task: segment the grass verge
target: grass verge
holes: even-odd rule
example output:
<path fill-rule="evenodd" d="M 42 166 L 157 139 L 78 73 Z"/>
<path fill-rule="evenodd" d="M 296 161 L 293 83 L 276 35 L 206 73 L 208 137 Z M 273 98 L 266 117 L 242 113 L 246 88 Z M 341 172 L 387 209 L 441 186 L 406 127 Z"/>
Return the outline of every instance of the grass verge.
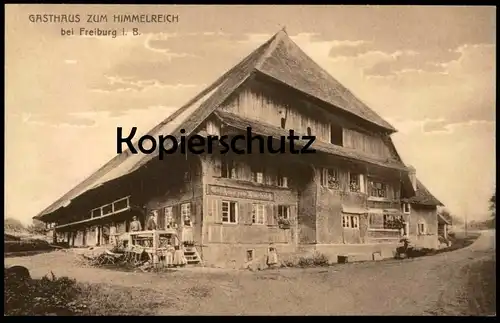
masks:
<path fill-rule="evenodd" d="M 172 300 L 166 295 L 150 289 L 140 288 L 130 288 L 101 284 L 91 284 L 79 283 L 72 279 L 65 277 L 46 276 L 41 279 L 35 279 L 22 282 L 11 279 L 4 275 L 4 314 L 8 316 L 50 316 L 101 315 L 155 315 L 158 307 L 173 305 Z"/>

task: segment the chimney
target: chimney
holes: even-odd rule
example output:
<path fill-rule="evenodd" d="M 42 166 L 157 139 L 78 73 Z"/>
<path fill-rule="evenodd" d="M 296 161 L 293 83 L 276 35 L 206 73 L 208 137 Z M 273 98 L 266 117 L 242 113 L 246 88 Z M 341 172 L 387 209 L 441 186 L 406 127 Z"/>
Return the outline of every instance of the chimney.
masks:
<path fill-rule="evenodd" d="M 409 171 L 409 178 L 413 187 L 414 191 L 418 190 L 417 189 L 416 169 L 413 166 L 409 165 L 407 167 Z"/>

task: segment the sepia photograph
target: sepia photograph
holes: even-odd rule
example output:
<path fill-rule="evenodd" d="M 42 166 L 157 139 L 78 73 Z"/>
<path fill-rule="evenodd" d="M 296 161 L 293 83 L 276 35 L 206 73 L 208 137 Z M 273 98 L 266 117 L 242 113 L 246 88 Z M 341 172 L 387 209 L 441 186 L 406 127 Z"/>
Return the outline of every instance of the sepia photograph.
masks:
<path fill-rule="evenodd" d="M 496 154 L 495 150 L 496 62 L 496 8 L 487 6 L 195 5 L 117 5 L 7 4 L 5 10 L 4 316 L 254 316 L 496 316 Z"/>

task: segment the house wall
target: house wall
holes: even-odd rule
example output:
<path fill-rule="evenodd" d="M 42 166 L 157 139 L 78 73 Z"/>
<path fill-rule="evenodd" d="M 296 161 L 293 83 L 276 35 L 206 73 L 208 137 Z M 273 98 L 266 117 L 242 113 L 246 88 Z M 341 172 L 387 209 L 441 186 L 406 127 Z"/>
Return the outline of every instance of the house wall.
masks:
<path fill-rule="evenodd" d="M 426 248 L 437 249 L 439 244 L 438 237 L 437 207 L 425 207 L 417 205 L 411 204 L 410 221 L 410 240 L 416 247 L 421 248 Z M 418 223 L 425 223 L 426 227 L 426 234 L 419 234 L 418 229 Z"/>
<path fill-rule="evenodd" d="M 314 175 L 312 179 L 303 184 L 303 188 L 298 195 L 298 216 L 297 220 L 298 238 L 298 243 L 307 245 L 308 244 L 315 244 L 317 241 L 316 219 L 318 199 L 318 193 L 316 177 Z"/>
<path fill-rule="evenodd" d="M 268 178 L 265 185 L 250 181 L 251 167 L 243 157 L 236 162 L 237 168 L 236 179 L 221 178 L 220 155 L 208 155 L 203 157 L 203 178 L 205 193 L 203 215 L 204 223 L 202 235 L 203 246 L 202 251 L 202 257 L 207 263 L 228 267 L 235 266 L 239 267 L 247 261 L 247 250 L 254 250 L 254 259 L 265 257 L 270 243 L 274 244 L 281 252 L 291 252 L 295 249 L 297 238 L 297 220 L 298 192 L 294 187 L 284 188 L 273 185 Z M 238 223 L 222 223 L 222 201 L 237 202 Z M 276 217 L 278 205 L 288 206 L 290 211 L 289 215 L 292 225 L 289 230 L 279 228 Z M 252 224 L 252 203 L 265 205 L 265 224 Z M 274 173 L 268 168 L 267 175 L 272 178 Z"/>

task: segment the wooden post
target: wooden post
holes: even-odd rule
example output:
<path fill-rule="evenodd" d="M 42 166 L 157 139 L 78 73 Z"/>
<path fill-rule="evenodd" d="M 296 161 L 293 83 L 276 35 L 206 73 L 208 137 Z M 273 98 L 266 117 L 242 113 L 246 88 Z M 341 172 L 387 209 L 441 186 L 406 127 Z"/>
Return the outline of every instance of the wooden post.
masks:
<path fill-rule="evenodd" d="M 158 257 L 157 253 L 158 247 L 158 240 L 159 236 L 156 230 L 152 230 L 153 240 L 152 242 L 153 246 L 153 266 L 155 269 L 158 265 L 159 260 Z"/>

